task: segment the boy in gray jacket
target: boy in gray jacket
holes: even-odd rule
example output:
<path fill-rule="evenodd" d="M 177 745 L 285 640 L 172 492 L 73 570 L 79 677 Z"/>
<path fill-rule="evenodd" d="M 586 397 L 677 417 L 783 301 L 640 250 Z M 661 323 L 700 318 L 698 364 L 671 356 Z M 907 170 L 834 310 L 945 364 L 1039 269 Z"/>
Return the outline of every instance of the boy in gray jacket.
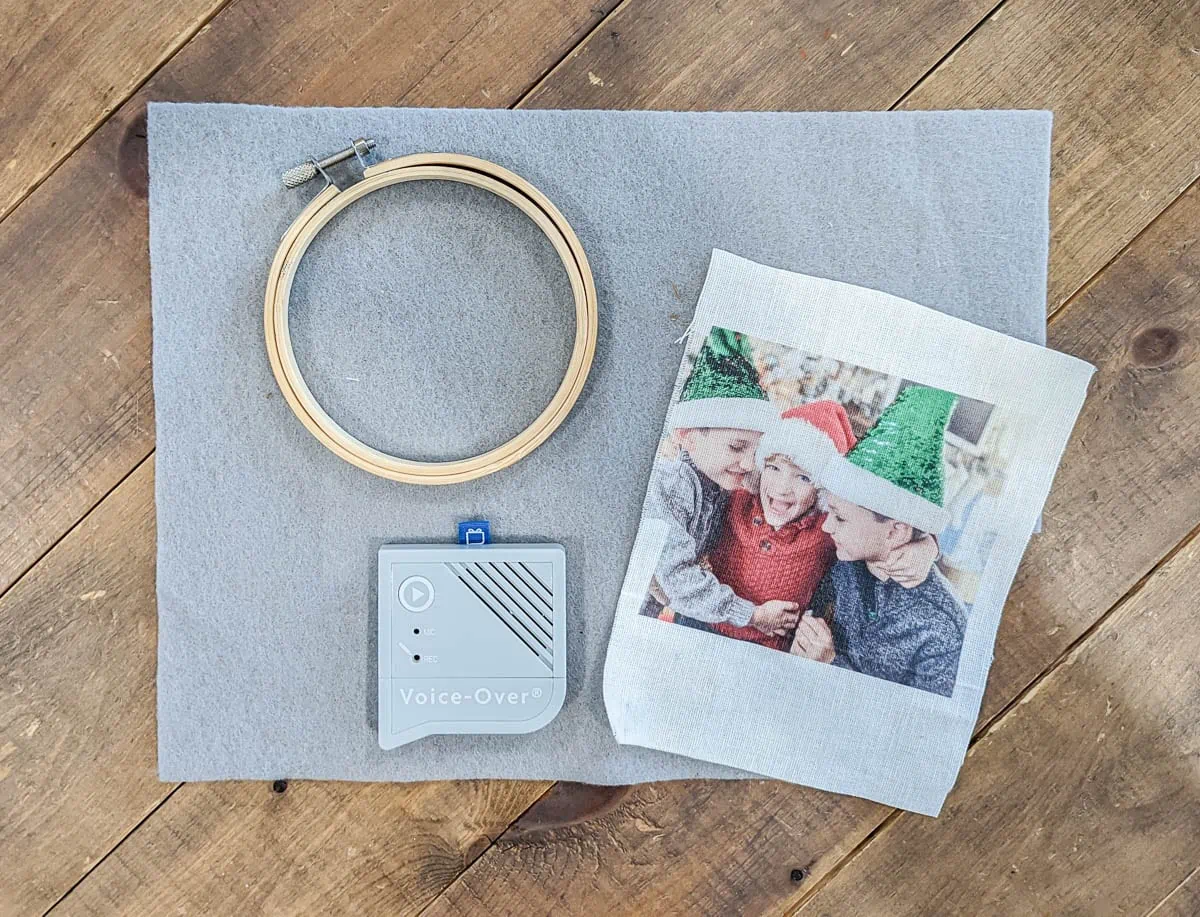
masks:
<path fill-rule="evenodd" d="M 890 579 L 880 564 L 892 550 L 927 533 L 938 534 L 950 520 L 943 506 L 944 481 L 943 456 L 945 430 L 955 404 L 954 394 L 922 386 L 909 386 L 883 413 L 876 424 L 846 456 L 833 457 L 821 477 L 827 513 L 823 528 L 834 542 L 838 560 L 818 587 L 811 605 L 796 627 L 791 653 L 948 697 L 953 693 L 967 622 L 966 610 L 936 566 L 922 583 L 906 590 Z"/>
<path fill-rule="evenodd" d="M 757 606 L 734 593 L 701 564 L 722 528 L 729 491 L 736 489 L 755 467 L 755 452 L 763 432 L 778 421 L 778 414 L 759 383 L 744 336 L 726 329 L 714 327 L 702 346 L 670 417 L 671 437 L 680 450 L 677 459 L 656 461 L 643 516 L 665 523 L 666 534 L 650 589 L 640 613 L 657 618 L 668 605 L 683 623 L 703 628 L 705 622 L 728 622 L 741 626 L 751 625 L 766 633 L 789 633 L 798 619 L 799 607 L 793 602 L 769 601 Z"/>
<path fill-rule="evenodd" d="M 852 670 L 949 697 L 953 692 L 966 625 L 966 612 L 935 565 L 923 583 L 908 589 L 880 574 L 876 563 L 891 551 L 893 543 L 906 543 L 922 536 L 909 525 L 832 496 L 826 496 L 828 511 L 823 527 L 835 543 L 838 559 L 813 594 L 812 607 L 798 624 L 791 652 Z"/>

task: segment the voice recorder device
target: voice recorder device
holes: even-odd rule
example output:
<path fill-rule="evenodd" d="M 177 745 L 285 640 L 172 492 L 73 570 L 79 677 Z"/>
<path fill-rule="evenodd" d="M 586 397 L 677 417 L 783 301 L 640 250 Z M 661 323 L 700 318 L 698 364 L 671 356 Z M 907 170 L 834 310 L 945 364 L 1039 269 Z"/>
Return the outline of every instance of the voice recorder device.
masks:
<path fill-rule="evenodd" d="M 470 544 L 459 545 L 383 545 L 378 554 L 378 737 L 381 748 L 390 749 L 432 734 L 484 734 L 533 732 L 550 722 L 561 709 L 566 691 L 565 550 L 558 544 Z"/>

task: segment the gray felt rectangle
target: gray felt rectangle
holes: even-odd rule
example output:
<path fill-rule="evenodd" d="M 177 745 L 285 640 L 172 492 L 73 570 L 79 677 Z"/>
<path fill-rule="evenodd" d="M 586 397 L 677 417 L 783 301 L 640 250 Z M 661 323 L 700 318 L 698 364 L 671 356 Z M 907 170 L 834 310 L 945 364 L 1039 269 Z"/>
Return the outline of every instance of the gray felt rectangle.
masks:
<path fill-rule="evenodd" d="M 167 780 L 289 777 L 376 780 L 500 777 L 618 783 L 691 777 L 740 777 L 744 772 L 614 741 L 601 696 L 603 655 L 682 348 L 680 343 L 714 247 L 775 266 L 879 289 L 1036 343 L 1044 343 L 1051 115 L 1040 112 L 791 114 L 334 109 L 155 103 L 149 108 L 151 248 L 157 448 L 159 650 L 158 721 L 160 775 Z M 306 432 L 279 394 L 263 348 L 262 306 L 267 271 L 281 235 L 319 186 L 284 191 L 278 173 L 311 155 L 323 156 L 361 135 L 375 138 L 383 158 L 421 151 L 461 151 L 493 160 L 528 178 L 555 202 L 578 232 L 595 272 L 601 332 L 592 377 L 571 416 L 546 444 L 510 469 L 471 483 L 438 488 L 399 484 L 370 476 L 335 457 Z M 299 364 L 316 397 L 349 432 L 386 451 L 429 461 L 477 453 L 518 432 L 542 410 L 566 368 L 573 332 L 569 287 L 551 247 L 519 212 L 477 189 L 420 182 L 386 189 L 348 208 L 319 236 L 298 272 L 290 320 Z M 386 752 L 376 742 L 375 558 L 380 544 L 452 541 L 457 520 L 488 518 L 501 541 L 562 543 L 567 552 L 569 694 L 560 715 L 530 735 L 432 737 Z"/>

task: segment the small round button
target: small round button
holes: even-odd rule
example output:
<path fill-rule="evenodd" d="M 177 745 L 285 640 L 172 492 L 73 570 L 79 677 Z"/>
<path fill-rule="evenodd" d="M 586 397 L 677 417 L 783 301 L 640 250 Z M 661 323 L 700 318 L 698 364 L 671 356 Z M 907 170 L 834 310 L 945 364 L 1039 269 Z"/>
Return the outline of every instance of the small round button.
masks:
<path fill-rule="evenodd" d="M 434 600 L 434 590 L 430 581 L 422 576 L 410 576 L 401 583 L 398 592 L 399 601 L 408 611 L 416 613 L 422 612 L 430 607 Z"/>

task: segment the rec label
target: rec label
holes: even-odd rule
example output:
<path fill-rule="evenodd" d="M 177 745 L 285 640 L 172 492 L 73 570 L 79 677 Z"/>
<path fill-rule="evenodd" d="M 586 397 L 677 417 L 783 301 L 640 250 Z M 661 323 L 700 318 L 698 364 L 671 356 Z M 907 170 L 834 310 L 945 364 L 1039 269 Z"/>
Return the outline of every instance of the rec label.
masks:
<path fill-rule="evenodd" d="M 467 704 L 482 706 L 509 707 L 519 706 L 542 697 L 543 689 L 537 687 L 523 691 L 496 691 L 484 685 L 472 691 L 467 692 L 444 690 L 434 690 L 410 688 L 401 688 L 398 693 L 402 703 L 406 705 L 429 706 L 456 706 Z"/>

